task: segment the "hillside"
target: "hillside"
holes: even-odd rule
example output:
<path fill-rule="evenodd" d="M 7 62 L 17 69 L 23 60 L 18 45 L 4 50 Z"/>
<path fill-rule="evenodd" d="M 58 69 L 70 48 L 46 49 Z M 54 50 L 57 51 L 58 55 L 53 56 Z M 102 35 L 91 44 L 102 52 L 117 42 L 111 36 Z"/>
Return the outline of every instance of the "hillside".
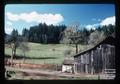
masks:
<path fill-rule="evenodd" d="M 75 47 L 74 45 L 68 46 L 70 45 L 58 44 L 45 44 L 33 43 L 29 42 L 28 45 L 30 50 L 27 52 L 26 53 L 26 58 L 30 58 L 32 59 L 27 59 L 26 62 L 28 63 L 32 63 L 30 62 L 35 63 L 45 63 L 43 62 L 48 63 L 62 63 L 63 59 L 64 61 L 65 54 L 64 56 L 65 50 L 71 50 L 71 55 L 70 55 L 71 57 L 74 53 L 75 55 Z M 5 54 L 11 56 L 11 49 L 6 46 L 5 49 Z M 23 52 L 19 49 L 18 48 L 16 54 L 18 57 L 23 56 Z M 87 47 L 83 45 L 79 45 L 79 50 L 81 51 Z"/>

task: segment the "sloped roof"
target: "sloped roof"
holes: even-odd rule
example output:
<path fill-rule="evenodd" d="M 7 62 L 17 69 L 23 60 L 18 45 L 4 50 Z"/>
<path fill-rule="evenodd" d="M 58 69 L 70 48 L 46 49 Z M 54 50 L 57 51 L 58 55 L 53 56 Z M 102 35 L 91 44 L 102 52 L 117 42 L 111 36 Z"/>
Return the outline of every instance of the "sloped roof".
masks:
<path fill-rule="evenodd" d="M 102 44 L 106 44 L 115 45 L 115 38 L 112 36 L 110 36 L 106 38 L 102 41 L 93 47 L 89 49 L 78 54 L 74 55 L 74 57 L 76 57 L 80 55 L 90 51 L 93 50 L 97 47 Z"/>
<path fill-rule="evenodd" d="M 65 65 L 73 65 L 74 64 L 74 60 L 66 59 L 63 61 L 64 66 Z"/>

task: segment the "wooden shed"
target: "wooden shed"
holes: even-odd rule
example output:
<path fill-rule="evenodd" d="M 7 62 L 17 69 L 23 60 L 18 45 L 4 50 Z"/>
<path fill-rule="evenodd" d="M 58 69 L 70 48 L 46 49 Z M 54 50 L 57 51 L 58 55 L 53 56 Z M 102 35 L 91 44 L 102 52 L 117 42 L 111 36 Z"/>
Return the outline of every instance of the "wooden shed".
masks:
<path fill-rule="evenodd" d="M 92 48 L 76 55 L 74 57 L 75 63 L 76 61 L 75 68 L 75 72 L 80 73 L 88 73 L 92 74 L 99 73 L 104 73 L 104 70 L 107 69 L 115 69 L 115 38 L 111 36 L 108 37 L 98 44 Z"/>
<path fill-rule="evenodd" d="M 73 71 L 74 67 L 74 60 L 69 59 L 65 59 L 63 62 L 62 67 L 62 72 L 64 72 L 73 73 L 74 69 Z"/>

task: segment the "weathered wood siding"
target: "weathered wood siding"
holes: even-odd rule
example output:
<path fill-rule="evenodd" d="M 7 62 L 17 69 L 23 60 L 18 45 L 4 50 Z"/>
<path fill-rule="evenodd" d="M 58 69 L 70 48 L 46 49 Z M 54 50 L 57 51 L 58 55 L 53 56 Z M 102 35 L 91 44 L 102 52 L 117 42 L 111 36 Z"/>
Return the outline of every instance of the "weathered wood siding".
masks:
<path fill-rule="evenodd" d="M 85 53 L 78 55 L 80 56 L 74 57 L 74 58 L 77 63 L 77 72 L 80 73 L 89 73 L 93 74 L 96 73 L 100 73 L 104 71 L 104 69 L 114 69 L 115 67 L 115 47 L 114 45 L 106 44 L 100 44 L 100 45 L 93 49 L 92 49 Z"/>

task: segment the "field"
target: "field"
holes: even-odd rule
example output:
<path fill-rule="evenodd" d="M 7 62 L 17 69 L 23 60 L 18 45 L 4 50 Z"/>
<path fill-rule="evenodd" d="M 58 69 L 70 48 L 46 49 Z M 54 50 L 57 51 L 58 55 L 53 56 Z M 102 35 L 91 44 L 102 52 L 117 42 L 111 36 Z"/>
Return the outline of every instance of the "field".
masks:
<path fill-rule="evenodd" d="M 25 63 L 29 63 L 40 64 L 46 63 L 47 64 L 61 64 L 63 62 L 65 55 L 64 56 L 65 50 L 71 50 L 71 57 L 74 53 L 75 55 L 75 47 L 74 45 L 68 46 L 70 45 L 60 44 L 46 44 L 30 43 L 29 41 L 28 45 L 29 47 L 29 51 L 26 52 L 25 55 L 26 59 L 27 58 L 27 57 L 32 59 L 27 59 L 25 61 Z M 11 56 L 11 48 L 5 47 L 5 54 Z M 17 47 L 16 55 L 19 56 L 23 56 L 23 52 L 19 49 Z M 87 47 L 83 45 L 79 45 L 79 50 L 81 51 L 85 49 Z"/>

